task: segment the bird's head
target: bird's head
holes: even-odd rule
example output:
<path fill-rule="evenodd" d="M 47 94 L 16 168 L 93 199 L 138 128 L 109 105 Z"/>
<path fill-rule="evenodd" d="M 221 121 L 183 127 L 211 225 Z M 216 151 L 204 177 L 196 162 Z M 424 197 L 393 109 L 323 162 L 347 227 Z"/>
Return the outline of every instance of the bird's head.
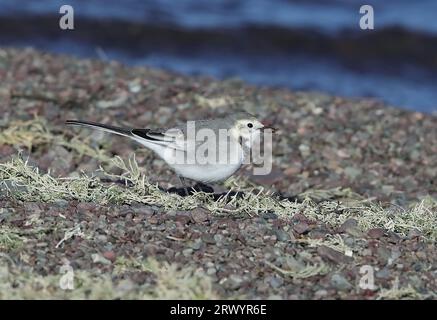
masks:
<path fill-rule="evenodd" d="M 260 137 L 260 133 L 268 129 L 274 132 L 275 130 L 274 128 L 265 125 L 254 116 L 246 112 L 237 112 L 227 117 L 231 123 L 231 135 L 235 138 L 242 139 L 244 144 L 248 147 L 251 147 L 253 142 Z"/>

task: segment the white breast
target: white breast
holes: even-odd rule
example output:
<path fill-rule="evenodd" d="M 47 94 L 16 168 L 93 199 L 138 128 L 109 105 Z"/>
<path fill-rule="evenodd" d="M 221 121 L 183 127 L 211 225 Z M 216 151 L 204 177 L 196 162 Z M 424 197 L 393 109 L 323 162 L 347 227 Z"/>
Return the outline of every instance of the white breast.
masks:
<path fill-rule="evenodd" d="M 197 145 L 191 149 L 186 150 L 177 150 L 169 148 L 164 145 L 159 145 L 146 141 L 137 141 L 148 148 L 156 152 L 171 168 L 175 170 L 177 174 L 183 177 L 202 182 L 207 183 L 225 180 L 237 171 L 242 165 L 244 158 L 244 153 L 240 144 L 234 141 L 230 142 L 226 141 L 212 145 L 205 144 Z"/>

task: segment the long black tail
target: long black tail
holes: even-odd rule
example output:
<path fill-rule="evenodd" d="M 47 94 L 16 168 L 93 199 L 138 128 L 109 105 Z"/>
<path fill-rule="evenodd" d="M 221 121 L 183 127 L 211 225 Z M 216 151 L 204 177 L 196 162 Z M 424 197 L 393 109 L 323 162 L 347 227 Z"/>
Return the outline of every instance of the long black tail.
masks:
<path fill-rule="evenodd" d="M 73 125 L 82 126 L 90 128 L 104 131 L 124 136 L 131 137 L 133 136 L 131 131 L 133 130 L 124 128 L 103 124 L 92 122 L 83 121 L 75 120 L 67 120 L 66 123 L 68 125 Z"/>

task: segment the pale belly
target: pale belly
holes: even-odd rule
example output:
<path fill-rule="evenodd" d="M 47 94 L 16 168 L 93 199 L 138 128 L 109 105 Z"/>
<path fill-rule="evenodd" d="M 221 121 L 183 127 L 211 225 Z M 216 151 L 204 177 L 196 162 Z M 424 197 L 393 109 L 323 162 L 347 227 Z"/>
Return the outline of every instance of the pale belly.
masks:
<path fill-rule="evenodd" d="M 244 160 L 244 153 L 240 144 L 231 142 L 229 145 L 225 143 L 219 144 L 214 148 L 209 148 L 206 144 L 204 150 L 194 149 L 194 152 L 189 153 L 185 151 L 168 148 L 162 145 L 153 144 L 139 140 L 140 143 L 156 152 L 178 175 L 200 182 L 208 183 L 225 180 L 237 171 L 241 166 Z M 202 157 L 203 153 L 208 156 Z M 188 154 L 194 155 L 191 158 Z M 211 150 L 217 150 L 214 152 Z"/>
<path fill-rule="evenodd" d="M 184 164 L 172 165 L 173 168 L 180 176 L 205 183 L 209 183 L 214 182 L 221 181 L 226 179 L 232 175 L 241 167 L 241 163 L 239 164 L 216 164 L 194 165 Z"/>

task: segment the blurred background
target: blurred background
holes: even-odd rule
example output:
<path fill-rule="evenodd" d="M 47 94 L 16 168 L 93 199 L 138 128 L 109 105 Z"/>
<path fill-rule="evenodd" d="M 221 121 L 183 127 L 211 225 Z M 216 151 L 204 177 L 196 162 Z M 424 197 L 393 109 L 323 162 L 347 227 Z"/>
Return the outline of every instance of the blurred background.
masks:
<path fill-rule="evenodd" d="M 322 91 L 337 95 L 356 97 L 376 97 L 398 107 L 433 113 L 437 111 L 437 0 L 376 0 L 372 1 L 346 0 L 98 0 L 24 0 L 16 1 L 0 0 L 0 46 L 25 47 L 29 46 L 48 51 L 104 60 L 117 60 L 129 65 L 146 65 L 188 74 L 213 76 L 220 79 L 236 77 L 253 84 L 283 87 L 299 90 Z M 65 32 L 59 28 L 59 8 L 65 4 L 73 5 L 75 30 Z M 371 4 L 375 12 L 375 30 L 360 30 L 359 25 L 360 16 L 359 9 L 362 4 Z"/>

